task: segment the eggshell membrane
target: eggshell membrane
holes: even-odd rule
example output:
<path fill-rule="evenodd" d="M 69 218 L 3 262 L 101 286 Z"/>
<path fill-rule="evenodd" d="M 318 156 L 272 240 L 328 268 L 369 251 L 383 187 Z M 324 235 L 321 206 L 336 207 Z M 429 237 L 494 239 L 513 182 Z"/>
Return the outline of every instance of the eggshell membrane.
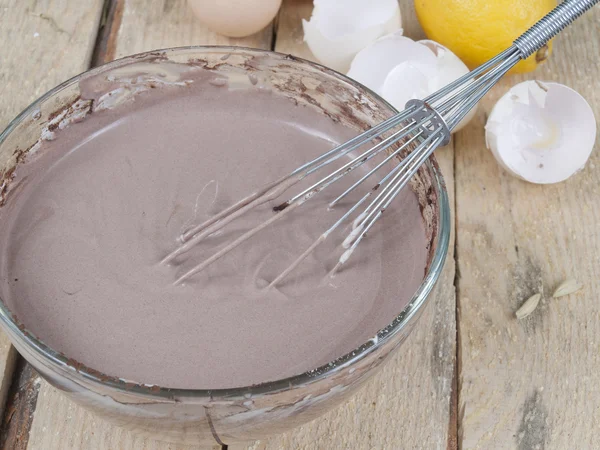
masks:
<path fill-rule="evenodd" d="M 341 72 L 347 71 L 353 57 L 362 49 L 380 37 L 401 28 L 401 19 L 399 7 L 396 0 L 346 0 L 342 3 L 336 0 L 315 0 L 313 12 L 309 21 L 303 20 L 304 39 L 313 54 L 319 62 Z"/>
<path fill-rule="evenodd" d="M 510 173 L 529 182 L 541 184 L 557 183 L 565 180 L 583 168 L 593 149 L 597 130 L 595 118 L 592 109 L 583 97 L 571 88 L 557 83 L 546 83 L 535 81 L 526 81 L 510 89 L 495 105 L 486 124 L 486 143 L 499 163 Z"/>

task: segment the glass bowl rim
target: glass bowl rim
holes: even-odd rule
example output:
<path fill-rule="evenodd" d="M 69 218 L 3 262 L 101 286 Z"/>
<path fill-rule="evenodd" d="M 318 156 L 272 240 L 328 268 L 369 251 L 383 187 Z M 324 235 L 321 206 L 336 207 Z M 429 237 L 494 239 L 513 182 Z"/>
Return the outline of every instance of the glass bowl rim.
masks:
<path fill-rule="evenodd" d="M 357 348 L 322 366 L 300 374 L 281 379 L 243 387 L 208 389 L 169 388 L 128 382 L 115 376 L 107 376 L 91 368 L 77 366 L 65 355 L 51 348 L 17 323 L 9 309 L 0 298 L 0 320 L 42 359 L 69 371 L 73 371 L 88 381 L 108 387 L 125 394 L 157 399 L 202 399 L 206 398 L 223 400 L 244 398 L 250 395 L 272 394 L 315 383 L 341 371 L 359 361 L 380 347 L 406 328 L 415 318 L 425 304 L 442 271 L 449 246 L 451 225 L 449 200 L 442 174 L 434 159 L 429 159 L 426 164 L 432 176 L 432 181 L 438 195 L 437 213 L 439 218 L 439 224 L 434 240 L 437 244 L 425 277 L 410 301 L 390 323 L 376 333 L 375 339 L 371 339 Z M 84 76 L 101 72 L 112 67 L 117 67 L 128 60 L 134 61 L 148 55 L 160 54 L 165 55 L 188 52 L 233 54 L 238 53 L 260 55 L 274 55 L 280 58 L 287 58 L 291 62 L 307 65 L 367 93 L 391 111 L 398 112 L 395 108 L 372 90 L 345 75 L 318 63 L 288 54 L 274 51 L 244 47 L 216 45 L 197 45 L 159 49 L 126 56 L 85 71 L 61 83 L 38 98 L 12 120 L 0 135 L 0 146 L 16 127 L 37 110 L 39 105 L 59 92 L 75 83 Z"/>

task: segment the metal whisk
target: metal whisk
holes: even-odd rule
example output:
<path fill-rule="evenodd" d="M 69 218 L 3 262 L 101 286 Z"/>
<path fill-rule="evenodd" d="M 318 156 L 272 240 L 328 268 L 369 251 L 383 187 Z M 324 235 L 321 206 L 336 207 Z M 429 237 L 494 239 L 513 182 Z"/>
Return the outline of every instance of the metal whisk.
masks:
<path fill-rule="evenodd" d="M 364 151 L 339 168 L 273 209 L 278 213 L 259 225 L 244 233 L 208 258 L 179 277 L 174 284 L 179 284 L 205 268 L 265 228 L 300 206 L 338 180 L 384 151 L 389 151 L 388 155 L 344 192 L 330 203 L 331 208 L 394 158 L 404 157 L 336 222 L 328 229 L 287 268 L 271 282 L 270 286 L 276 285 L 302 262 L 313 250 L 356 212 L 352 225 L 352 230 L 343 242 L 344 250 L 332 272 L 333 274 L 348 261 L 355 249 L 420 167 L 437 148 L 448 143 L 452 131 L 489 90 L 516 64 L 539 50 L 552 38 L 600 1 L 596 0 L 565 0 L 522 35 L 514 41 L 513 45 L 483 65 L 422 100 L 412 100 L 407 103 L 406 109 L 365 132 L 308 162 L 287 175 L 269 184 L 181 235 L 182 245 L 165 257 L 161 263 L 167 263 L 197 245 L 207 237 L 256 206 L 275 199 L 309 175 L 318 171 L 369 142 L 379 140 L 376 144 Z M 365 204 L 361 212 L 356 211 Z"/>

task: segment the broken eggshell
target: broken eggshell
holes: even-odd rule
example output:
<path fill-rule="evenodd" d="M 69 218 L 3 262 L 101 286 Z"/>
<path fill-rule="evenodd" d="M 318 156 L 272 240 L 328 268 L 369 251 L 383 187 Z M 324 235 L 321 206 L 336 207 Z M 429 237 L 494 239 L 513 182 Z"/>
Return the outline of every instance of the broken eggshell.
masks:
<path fill-rule="evenodd" d="M 500 165 L 510 173 L 520 178 L 533 183 L 544 184 L 556 183 L 565 180 L 583 168 L 593 149 L 596 136 L 596 122 L 592 109 L 583 97 L 571 88 L 557 83 L 534 81 L 525 81 L 511 88 L 495 105 L 486 124 L 486 143 Z"/>
<path fill-rule="evenodd" d="M 460 59 L 444 46 L 430 40 L 416 41 L 402 35 L 402 30 L 379 39 L 358 53 L 352 61 L 348 76 L 365 85 L 384 97 L 388 101 L 398 110 L 403 110 L 407 102 L 412 99 L 422 99 L 469 72 L 468 68 Z M 453 131 L 457 131 L 469 122 L 475 112 L 475 107 L 458 125 Z"/>
<path fill-rule="evenodd" d="M 401 18 L 399 6 L 397 0 L 347 0 L 343 2 L 336 0 L 314 0 L 314 7 L 310 21 L 303 20 L 304 39 L 310 49 L 319 62 L 340 72 L 346 72 L 354 56 L 362 49 L 380 37 L 401 28 Z"/>

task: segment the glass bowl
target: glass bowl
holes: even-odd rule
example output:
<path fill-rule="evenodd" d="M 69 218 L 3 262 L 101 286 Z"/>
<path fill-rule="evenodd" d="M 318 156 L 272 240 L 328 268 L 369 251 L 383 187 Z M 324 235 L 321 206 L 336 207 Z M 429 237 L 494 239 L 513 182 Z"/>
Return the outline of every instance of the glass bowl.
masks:
<path fill-rule="evenodd" d="M 429 242 L 428 266 L 422 283 L 407 306 L 370 340 L 351 352 L 326 365 L 296 376 L 262 384 L 231 389 L 203 390 L 174 389 L 139 384 L 98 372 L 49 347 L 26 329 L 0 300 L 0 324 L 20 353 L 51 384 L 76 402 L 118 425 L 160 440 L 187 444 L 210 443 L 226 444 L 263 438 L 269 435 L 283 432 L 315 418 L 347 399 L 367 380 L 380 370 L 382 365 L 407 337 L 420 315 L 441 272 L 449 244 L 450 214 L 446 189 L 435 159 L 431 157 L 411 182 L 419 200 Z M 0 136 L 0 204 L 4 207 L 10 206 L 11 198 L 8 186 L 16 166 L 48 131 L 80 119 L 86 114 L 86 104 L 80 100 L 79 81 L 84 77 L 109 78 L 110 73 L 130 66 L 145 73 L 148 77 L 161 76 L 175 64 L 197 65 L 242 80 L 261 78 L 282 94 L 360 132 L 397 112 L 387 102 L 360 84 L 323 66 L 288 55 L 265 51 L 233 47 L 185 47 L 140 54 L 112 62 L 75 77 L 50 91 L 32 104 L 15 119 Z M 4 296 L 4 287 L 0 286 L 0 296 Z"/>

